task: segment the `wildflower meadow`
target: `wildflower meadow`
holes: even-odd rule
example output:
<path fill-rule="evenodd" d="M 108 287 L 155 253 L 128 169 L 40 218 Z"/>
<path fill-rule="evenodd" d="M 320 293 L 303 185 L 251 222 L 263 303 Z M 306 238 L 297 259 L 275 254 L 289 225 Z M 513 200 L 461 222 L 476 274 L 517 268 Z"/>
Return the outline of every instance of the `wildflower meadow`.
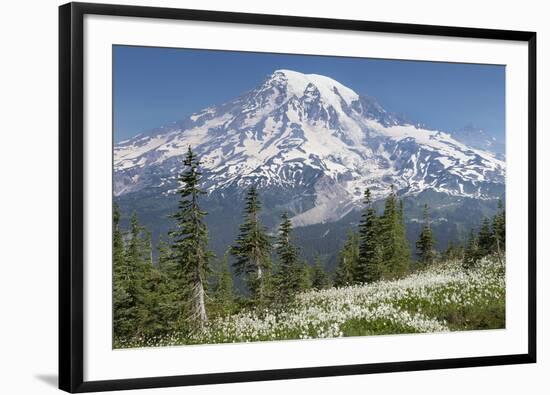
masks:
<path fill-rule="evenodd" d="M 486 257 L 479 261 L 473 269 L 465 270 L 460 261 L 451 261 L 435 265 L 401 279 L 367 284 L 307 291 L 299 294 L 291 305 L 278 309 L 245 309 L 236 314 L 220 317 L 209 321 L 203 330 L 190 336 L 174 333 L 164 336 L 146 338 L 139 337 L 117 344 L 117 347 L 144 347 L 189 344 L 249 342 L 279 340 L 332 338 L 336 337 L 416 333 L 443 332 L 462 330 L 500 329 L 505 327 L 505 276 L 504 263 L 493 257 Z"/>

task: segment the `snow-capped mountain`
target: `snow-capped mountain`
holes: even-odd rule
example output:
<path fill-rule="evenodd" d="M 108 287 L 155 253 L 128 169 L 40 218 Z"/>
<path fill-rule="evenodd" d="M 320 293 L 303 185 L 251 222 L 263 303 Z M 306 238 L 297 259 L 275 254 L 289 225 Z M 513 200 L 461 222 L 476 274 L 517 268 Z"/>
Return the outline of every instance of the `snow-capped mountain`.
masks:
<path fill-rule="evenodd" d="M 206 188 L 211 199 L 232 200 L 231 196 L 241 196 L 246 187 L 255 183 L 271 208 L 289 210 L 296 226 L 336 221 L 359 206 L 365 189 L 369 187 L 377 199 L 388 194 L 392 183 L 401 195 L 414 195 L 430 189 L 450 196 L 490 199 L 500 196 L 504 189 L 505 163 L 490 152 L 470 147 L 441 131 L 424 129 L 388 112 L 373 99 L 362 96 L 329 77 L 286 70 L 276 70 L 256 88 L 227 103 L 207 108 L 182 121 L 153 130 L 117 144 L 114 149 L 114 194 L 119 197 L 143 194 L 150 196 L 169 196 L 178 188 L 176 179 L 182 168 L 182 159 L 189 144 L 200 157 Z"/>

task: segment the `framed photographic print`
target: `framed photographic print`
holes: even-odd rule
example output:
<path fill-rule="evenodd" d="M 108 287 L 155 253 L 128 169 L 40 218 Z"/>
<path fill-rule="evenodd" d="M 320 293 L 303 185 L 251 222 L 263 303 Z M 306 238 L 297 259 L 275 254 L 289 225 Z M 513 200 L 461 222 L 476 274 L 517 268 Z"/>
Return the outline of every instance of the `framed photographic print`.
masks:
<path fill-rule="evenodd" d="M 98 4 L 72 3 L 60 6 L 60 263 L 59 381 L 61 390 L 80 392 L 528 363 L 536 362 L 535 233 L 536 34 L 527 32 Z"/>

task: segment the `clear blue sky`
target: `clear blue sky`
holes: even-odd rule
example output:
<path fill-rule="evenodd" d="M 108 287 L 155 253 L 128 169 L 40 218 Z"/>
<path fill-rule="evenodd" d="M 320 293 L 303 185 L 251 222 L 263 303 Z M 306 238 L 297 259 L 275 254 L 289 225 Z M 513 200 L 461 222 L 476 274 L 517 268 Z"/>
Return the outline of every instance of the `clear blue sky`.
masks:
<path fill-rule="evenodd" d="M 413 120 L 441 130 L 451 131 L 471 124 L 498 138 L 503 138 L 505 129 L 505 66 L 481 65 L 314 56 L 142 47 L 115 46 L 113 71 L 114 93 L 114 118 L 115 140 L 119 141 L 150 129 L 184 118 L 188 115 L 210 105 L 223 103 L 258 85 L 275 69 L 292 69 L 300 72 L 326 75 L 353 89 L 358 93 L 375 97 L 386 110 L 402 114 Z"/>

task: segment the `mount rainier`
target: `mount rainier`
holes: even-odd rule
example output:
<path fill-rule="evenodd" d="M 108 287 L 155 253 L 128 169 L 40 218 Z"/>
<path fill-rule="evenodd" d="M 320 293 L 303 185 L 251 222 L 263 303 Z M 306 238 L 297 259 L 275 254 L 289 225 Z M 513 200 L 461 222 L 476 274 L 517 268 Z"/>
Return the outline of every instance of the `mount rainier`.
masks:
<path fill-rule="evenodd" d="M 225 104 L 208 108 L 182 121 L 153 130 L 117 144 L 114 149 L 114 194 L 118 196 L 154 188 L 158 193 L 169 194 L 177 189 L 176 178 L 182 168 L 182 157 L 190 144 L 201 160 L 206 189 L 211 193 L 221 193 L 255 184 L 261 190 L 290 192 L 295 224 L 302 225 L 335 220 L 359 204 L 365 188 L 370 188 L 375 198 L 386 196 L 392 183 L 402 195 L 413 195 L 428 189 L 456 196 L 490 199 L 503 193 L 505 164 L 492 153 L 471 148 L 459 142 L 446 133 L 421 128 L 385 111 L 376 101 L 359 95 L 349 88 L 325 76 L 278 69 L 257 88 Z M 314 196 L 311 208 L 299 204 L 300 195 Z"/>
<path fill-rule="evenodd" d="M 273 227 L 282 211 L 288 211 L 296 227 L 335 223 L 352 217 L 360 206 L 364 190 L 370 188 L 376 200 L 385 197 L 393 184 L 399 195 L 413 203 L 429 196 L 432 209 L 463 205 L 474 200 L 482 212 L 486 212 L 484 202 L 489 204 L 504 195 L 505 163 L 494 153 L 467 146 L 443 131 L 424 128 L 385 110 L 375 99 L 363 96 L 329 77 L 286 70 L 276 70 L 256 88 L 226 103 L 207 108 L 184 119 L 120 142 L 114 146 L 114 195 L 124 209 L 145 212 L 145 221 L 152 223 L 163 217 L 176 205 L 177 177 L 182 169 L 182 159 L 189 145 L 200 157 L 204 186 L 208 193 L 204 203 L 208 212 L 226 218 L 211 225 L 221 233 L 224 225 L 238 223 L 242 207 L 241 199 L 248 185 L 256 185 L 263 201 L 266 224 Z"/>

